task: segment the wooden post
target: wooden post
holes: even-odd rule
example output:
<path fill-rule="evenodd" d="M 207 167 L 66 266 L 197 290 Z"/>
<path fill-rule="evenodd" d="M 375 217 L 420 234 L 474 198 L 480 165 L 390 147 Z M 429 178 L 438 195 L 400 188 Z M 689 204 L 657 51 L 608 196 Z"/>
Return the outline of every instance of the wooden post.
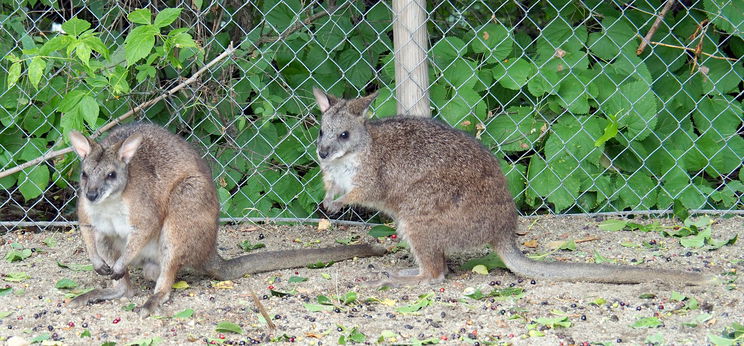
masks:
<path fill-rule="evenodd" d="M 428 61 L 427 57 L 428 45 L 427 17 L 425 0 L 393 0 L 394 24 L 395 76 L 396 82 L 397 110 L 399 114 L 430 117 L 431 113 L 429 96 Z"/>

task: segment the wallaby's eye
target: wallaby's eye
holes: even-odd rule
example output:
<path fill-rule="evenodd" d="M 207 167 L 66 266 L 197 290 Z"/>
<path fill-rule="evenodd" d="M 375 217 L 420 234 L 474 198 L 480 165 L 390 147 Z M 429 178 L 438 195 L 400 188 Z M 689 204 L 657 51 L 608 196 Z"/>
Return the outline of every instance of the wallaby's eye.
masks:
<path fill-rule="evenodd" d="M 88 178 L 88 174 L 87 173 L 83 171 L 81 174 L 81 175 L 83 179 L 87 179 Z"/>
<path fill-rule="evenodd" d="M 348 131 L 343 131 L 345 132 L 342 132 L 339 136 L 340 139 L 348 139 L 349 135 Z"/>
<path fill-rule="evenodd" d="M 107 174 L 107 179 L 115 179 L 116 177 L 116 172 L 112 171 Z"/>

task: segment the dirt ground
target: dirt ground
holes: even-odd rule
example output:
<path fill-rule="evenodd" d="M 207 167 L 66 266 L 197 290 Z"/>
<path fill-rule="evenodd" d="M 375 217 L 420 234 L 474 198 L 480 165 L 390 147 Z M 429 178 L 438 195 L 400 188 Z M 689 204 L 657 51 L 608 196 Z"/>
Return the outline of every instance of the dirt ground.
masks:
<path fill-rule="evenodd" d="M 624 263 L 660 268 L 701 271 L 715 275 L 718 281 L 703 287 L 679 287 L 658 283 L 630 285 L 552 282 L 521 279 L 503 269 L 493 269 L 486 275 L 458 268 L 467 260 L 488 254 L 486 248 L 452 256 L 449 264 L 453 271 L 442 284 L 380 290 L 364 286 L 362 282 L 380 277 L 379 273 L 414 266 L 406 248 L 379 258 L 367 258 L 340 262 L 321 269 L 299 268 L 255 275 L 230 282 L 217 282 L 195 274 L 183 273 L 179 279 L 185 281 L 156 316 L 143 319 L 131 309 L 145 302 L 153 284 L 143 281 L 140 270 L 134 270 L 134 279 L 141 289 L 134 298 L 106 302 L 75 309 L 66 306 L 66 296 L 80 289 L 106 285 L 106 279 L 87 269 L 88 260 L 77 230 L 35 232 L 17 230 L 2 235 L 0 310 L 0 341 L 52 344 L 95 345 L 219 343 L 232 344 L 279 342 L 325 345 L 348 343 L 416 344 L 429 343 L 460 344 L 650 344 L 710 344 L 735 323 L 744 324 L 744 293 L 736 274 L 744 271 L 744 249 L 741 241 L 714 251 L 682 247 L 678 238 L 664 237 L 661 231 L 605 231 L 597 228 L 602 218 L 574 217 L 522 218 L 520 227 L 522 248 L 529 254 L 544 254 L 547 261 L 594 262 L 597 257 Z M 231 257 L 242 253 L 239 242 L 264 243 L 267 247 L 253 251 L 328 246 L 357 234 L 362 242 L 378 242 L 391 249 L 398 241 L 392 237 L 376 239 L 367 235 L 368 228 L 338 227 L 320 231 L 316 225 L 243 225 L 223 227 L 219 240 L 222 256 Z M 713 239 L 729 239 L 743 231 L 744 217 L 714 218 Z M 249 296 L 250 289 L 256 292 L 278 328 L 270 331 Z M 574 240 L 577 250 L 550 250 L 549 245 Z M 492 291 L 496 293 L 524 289 L 518 297 L 488 296 Z M 11 262 L 8 257 L 24 258 L 23 249 L 33 250 L 27 258 Z M 673 226 L 677 221 L 663 218 L 662 225 Z M 633 221 L 648 224 L 654 220 L 637 219 Z"/>

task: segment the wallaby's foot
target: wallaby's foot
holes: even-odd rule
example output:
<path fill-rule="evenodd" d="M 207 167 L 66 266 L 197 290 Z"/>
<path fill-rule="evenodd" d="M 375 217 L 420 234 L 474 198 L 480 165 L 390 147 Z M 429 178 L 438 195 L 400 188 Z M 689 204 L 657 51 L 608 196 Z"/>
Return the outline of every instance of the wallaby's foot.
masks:
<path fill-rule="evenodd" d="M 139 315 L 144 318 L 149 316 L 155 313 L 159 308 L 161 304 L 166 302 L 169 298 L 169 294 L 155 293 L 149 298 L 146 302 L 138 311 Z"/>
<path fill-rule="evenodd" d="M 365 282 L 365 286 L 376 287 L 389 286 L 394 287 L 419 285 L 424 284 L 435 284 L 443 282 L 445 277 L 443 271 L 440 275 L 424 274 L 420 274 L 421 272 L 419 268 L 410 268 L 401 270 L 397 274 L 389 275 L 386 279 L 374 280 Z"/>
<path fill-rule="evenodd" d="M 88 304 L 93 304 L 109 300 L 117 299 L 123 297 L 132 297 L 134 294 L 134 290 L 130 289 L 123 289 L 118 286 L 111 288 L 95 289 L 79 296 L 75 298 L 68 303 L 68 306 L 75 308 L 79 308 Z"/>

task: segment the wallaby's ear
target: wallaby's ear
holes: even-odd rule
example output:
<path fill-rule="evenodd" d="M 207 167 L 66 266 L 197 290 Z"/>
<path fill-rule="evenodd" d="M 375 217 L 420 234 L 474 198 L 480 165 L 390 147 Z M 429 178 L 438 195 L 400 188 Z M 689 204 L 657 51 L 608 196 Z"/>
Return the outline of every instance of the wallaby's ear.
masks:
<path fill-rule="evenodd" d="M 118 158 L 128 164 L 129 163 L 139 147 L 141 145 L 143 138 L 141 134 L 134 134 L 129 136 L 126 140 L 124 140 L 120 146 L 118 152 Z"/>
<path fill-rule="evenodd" d="M 379 92 L 375 92 L 369 95 L 350 101 L 347 106 L 350 113 L 364 117 L 366 114 L 366 112 L 372 102 L 377 96 Z"/>
<path fill-rule="evenodd" d="M 79 132 L 72 130 L 69 135 L 73 150 L 76 152 L 81 159 L 85 159 L 90 153 L 92 149 L 89 139 Z"/>
<path fill-rule="evenodd" d="M 316 99 L 316 101 L 321 112 L 325 112 L 337 103 L 338 99 L 331 95 L 327 94 L 318 88 L 313 87 L 313 93 Z"/>

